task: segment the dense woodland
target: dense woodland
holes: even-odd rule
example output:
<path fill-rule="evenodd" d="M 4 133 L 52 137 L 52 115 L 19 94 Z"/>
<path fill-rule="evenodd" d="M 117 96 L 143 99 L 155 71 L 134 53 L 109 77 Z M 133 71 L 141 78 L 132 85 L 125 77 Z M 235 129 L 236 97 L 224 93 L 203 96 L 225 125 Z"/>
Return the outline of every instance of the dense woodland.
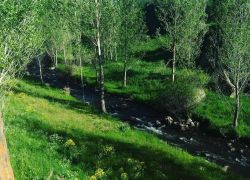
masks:
<path fill-rule="evenodd" d="M 244 179 L 249 177 L 250 159 L 249 153 L 250 135 L 250 0 L 244 0 L 88 0 L 1 0 L 0 5 L 0 94 L 1 101 L 0 140 L 0 179 L 29 179 L 189 179 Z M 191 143 L 193 138 L 199 138 L 198 143 L 205 143 L 202 147 Z M 191 145 L 184 145 L 179 142 L 190 137 Z M 169 139 L 169 135 L 175 134 L 178 141 Z M 202 149 L 202 153 L 192 150 L 193 146 Z M 7 139 L 8 149 L 6 145 L 5 134 Z"/>

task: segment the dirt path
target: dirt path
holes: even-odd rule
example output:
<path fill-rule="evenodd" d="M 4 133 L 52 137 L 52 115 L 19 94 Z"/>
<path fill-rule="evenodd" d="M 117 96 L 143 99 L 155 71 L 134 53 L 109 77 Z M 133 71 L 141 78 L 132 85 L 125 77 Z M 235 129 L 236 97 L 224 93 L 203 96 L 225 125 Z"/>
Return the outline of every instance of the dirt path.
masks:
<path fill-rule="evenodd" d="M 12 169 L 10 162 L 6 140 L 4 133 L 4 126 L 1 112 L 0 115 L 0 180 L 14 180 L 14 177 Z"/>

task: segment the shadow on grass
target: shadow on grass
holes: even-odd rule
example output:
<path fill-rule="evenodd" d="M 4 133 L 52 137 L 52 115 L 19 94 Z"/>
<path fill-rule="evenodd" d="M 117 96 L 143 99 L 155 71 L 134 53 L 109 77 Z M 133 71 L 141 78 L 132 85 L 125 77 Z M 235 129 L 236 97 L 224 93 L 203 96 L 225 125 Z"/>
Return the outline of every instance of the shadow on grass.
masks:
<path fill-rule="evenodd" d="M 50 101 L 48 102 L 57 103 L 59 104 L 65 108 L 73 110 L 77 112 L 94 113 L 99 113 L 95 108 L 84 104 L 84 103 L 76 99 L 74 100 L 58 98 L 59 97 L 55 97 L 52 95 L 43 95 L 45 94 L 30 91 L 27 87 L 27 89 L 21 88 L 16 88 L 12 91 L 14 91 L 14 93 L 24 93 L 30 96 L 44 99 Z M 47 87 L 39 83 L 34 85 L 38 87 L 39 88 L 45 88 Z M 51 89 L 56 90 L 61 90 L 63 89 L 56 88 L 54 87 Z"/>
<path fill-rule="evenodd" d="M 160 48 L 153 51 L 149 51 L 144 53 L 137 53 L 136 56 L 138 57 L 142 57 L 143 60 L 147 62 L 156 62 L 161 60 L 165 60 L 163 61 L 167 62 L 171 59 L 172 55 L 172 53 L 163 49 L 164 48 Z"/>
<path fill-rule="evenodd" d="M 76 147 L 78 152 L 71 162 L 76 166 L 84 165 L 83 171 L 92 171 L 99 166 L 105 169 L 110 169 L 114 172 L 113 176 L 117 176 L 119 179 L 119 169 L 122 167 L 126 169 L 126 161 L 130 158 L 138 160 L 145 163 L 145 167 L 143 175 L 139 179 L 202 179 L 210 177 L 224 179 L 230 179 L 230 176 L 225 173 L 221 170 L 198 159 L 195 159 L 191 161 L 187 160 L 181 160 L 179 156 L 176 160 L 174 156 L 158 149 L 154 149 L 147 145 L 138 145 L 135 143 L 127 143 L 125 138 L 124 140 L 108 135 L 95 133 L 87 133 L 79 129 L 58 129 L 49 125 L 49 124 L 33 118 L 29 119 L 26 119 L 28 127 L 24 127 L 33 133 L 36 130 L 42 131 L 49 136 L 55 134 L 62 136 L 65 140 L 71 138 L 77 143 Z M 101 148 L 106 145 L 113 146 L 115 150 L 115 154 L 102 157 L 100 156 Z M 69 160 L 72 154 L 62 146 L 57 152 Z M 175 155 L 178 156 L 177 152 Z"/>

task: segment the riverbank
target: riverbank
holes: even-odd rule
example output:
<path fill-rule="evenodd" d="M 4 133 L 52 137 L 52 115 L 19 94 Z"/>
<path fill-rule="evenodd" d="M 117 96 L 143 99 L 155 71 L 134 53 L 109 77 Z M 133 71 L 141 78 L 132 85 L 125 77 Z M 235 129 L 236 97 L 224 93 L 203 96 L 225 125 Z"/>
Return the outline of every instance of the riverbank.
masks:
<path fill-rule="evenodd" d="M 171 69 L 166 68 L 163 62 L 153 62 L 153 63 L 141 61 L 135 61 L 130 63 L 130 69 L 128 72 L 128 86 L 124 88 L 122 85 L 122 76 L 123 64 L 120 62 L 113 62 L 105 65 L 106 77 L 105 87 L 108 92 L 127 96 L 149 105 L 153 108 L 155 108 L 157 103 L 157 109 L 161 111 L 161 108 L 159 102 L 155 97 L 155 92 L 160 93 L 164 92 L 159 92 L 166 83 L 171 83 Z M 206 125 L 206 131 L 211 134 L 218 135 L 234 138 L 240 138 L 245 142 L 249 144 L 250 142 L 250 125 L 248 120 L 250 119 L 250 96 L 242 96 L 241 103 L 242 101 L 241 114 L 239 122 L 239 126 L 235 129 L 232 128 L 232 119 L 233 99 L 222 95 L 207 89 L 206 92 L 206 98 L 191 111 L 192 117 Z M 96 82 L 95 71 L 92 66 L 86 65 L 83 69 L 84 78 L 87 83 L 94 86 Z M 73 69 L 72 76 L 76 78 L 80 79 L 80 69 L 76 67 Z M 177 71 L 177 79 L 187 75 L 185 70 Z M 60 65 L 59 68 L 64 73 L 64 65 Z"/>
<path fill-rule="evenodd" d="M 126 95 L 119 95 L 110 93 L 106 93 L 106 103 L 107 109 L 110 115 L 130 124 L 132 127 L 155 134 L 161 139 L 174 146 L 184 149 L 193 155 L 203 157 L 212 162 L 215 162 L 236 172 L 248 176 L 250 164 L 250 153 L 248 147 L 240 142 L 239 141 L 220 137 L 211 137 L 199 129 L 195 128 L 188 131 L 181 131 L 170 126 L 168 124 L 166 120 L 166 114 L 158 112 L 151 107 L 127 97 Z M 48 67 L 43 70 L 44 74 L 43 78 L 45 83 L 45 85 L 63 89 L 69 94 L 75 97 L 81 101 L 84 101 L 89 104 L 98 109 L 100 109 L 99 104 L 100 98 L 98 90 L 92 86 L 85 86 L 83 89 L 79 80 L 53 68 L 48 68 Z M 37 66 L 30 66 L 29 71 L 32 78 L 39 80 L 39 71 L 37 71 Z"/>

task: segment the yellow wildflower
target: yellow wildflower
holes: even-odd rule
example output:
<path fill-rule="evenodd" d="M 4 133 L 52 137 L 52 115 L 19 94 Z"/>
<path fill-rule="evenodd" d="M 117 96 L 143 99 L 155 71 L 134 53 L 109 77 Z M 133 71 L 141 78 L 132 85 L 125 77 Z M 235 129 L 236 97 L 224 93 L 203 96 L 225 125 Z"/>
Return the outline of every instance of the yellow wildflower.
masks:
<path fill-rule="evenodd" d="M 66 141 L 64 145 L 66 147 L 72 147 L 76 145 L 74 141 L 71 139 L 70 139 Z"/>
<path fill-rule="evenodd" d="M 97 178 L 101 178 L 105 176 L 105 173 L 103 169 L 99 168 L 95 171 L 95 175 Z"/>

